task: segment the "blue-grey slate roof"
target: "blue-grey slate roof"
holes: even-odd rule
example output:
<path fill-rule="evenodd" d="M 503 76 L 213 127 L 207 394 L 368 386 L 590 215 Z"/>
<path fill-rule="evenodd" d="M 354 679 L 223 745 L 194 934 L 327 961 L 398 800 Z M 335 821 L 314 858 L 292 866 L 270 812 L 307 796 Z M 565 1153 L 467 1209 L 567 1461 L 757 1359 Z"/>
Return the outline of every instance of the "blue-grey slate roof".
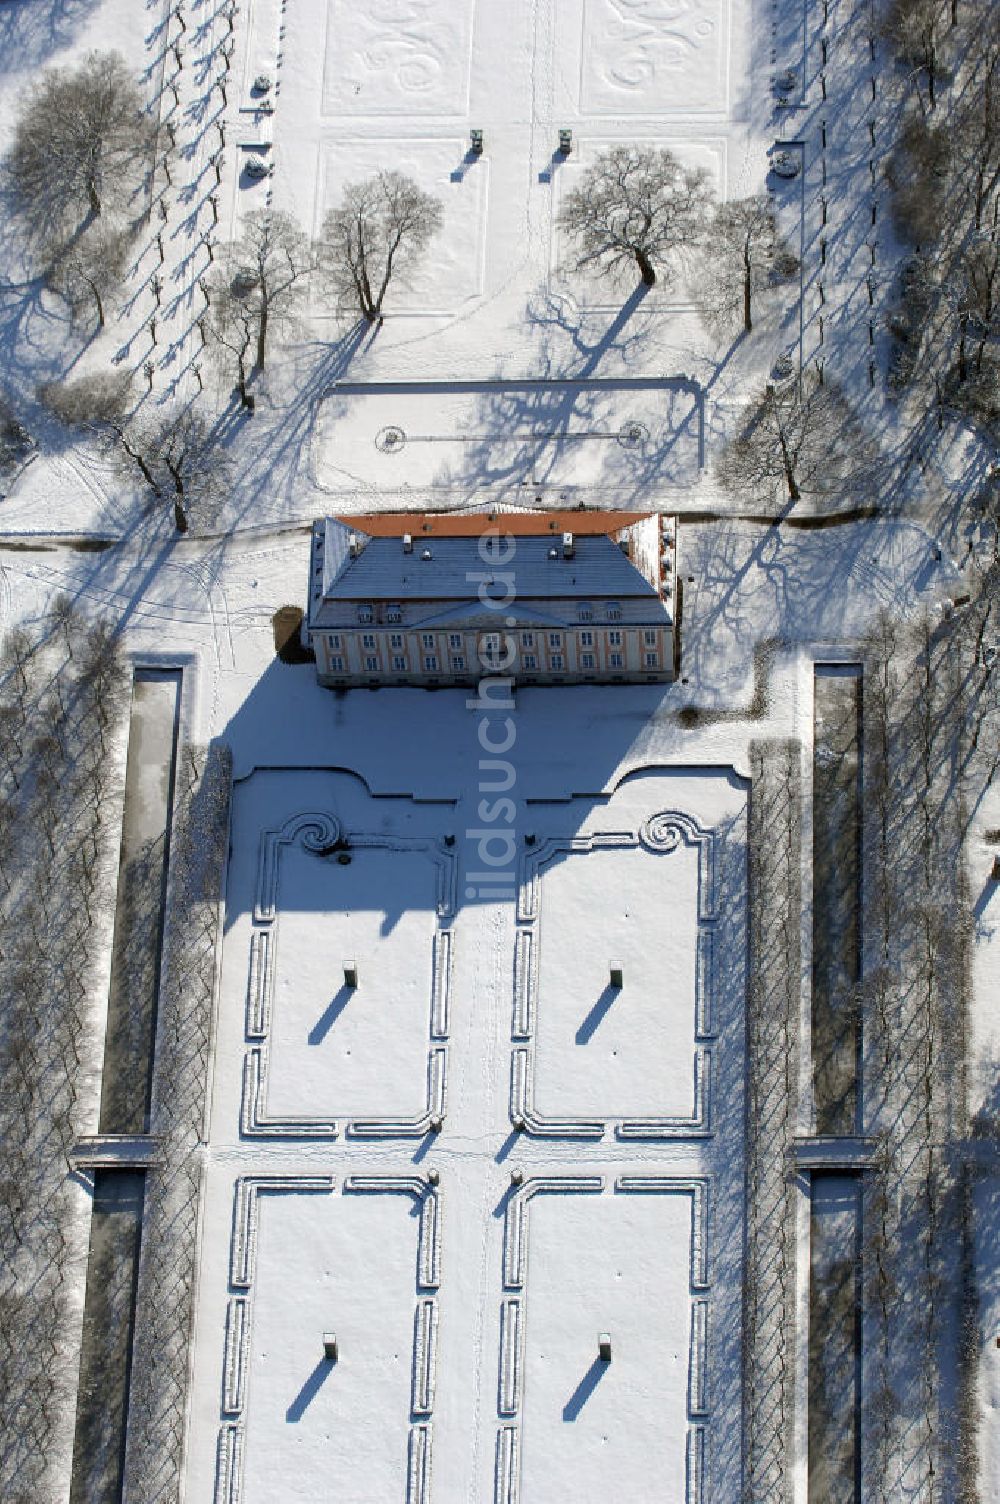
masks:
<path fill-rule="evenodd" d="M 329 528 L 323 596 L 326 600 L 370 601 L 420 599 L 445 601 L 476 598 L 480 577 L 495 567 L 483 562 L 477 537 L 436 537 L 426 542 L 415 536 L 412 553 L 404 553 L 399 537 L 370 537 L 354 560 L 339 551 L 336 560 L 331 559 Z M 569 597 L 576 599 L 640 596 L 655 598 L 659 595 L 613 539 L 605 535 L 577 536 L 573 558 L 563 558 L 561 540 L 542 535 L 517 537 L 514 557 L 494 569 L 499 579 L 509 572 L 517 598 Z M 557 558 L 548 557 L 553 547 L 559 549 Z M 425 549 L 430 550 L 430 559 L 421 557 Z"/>
<path fill-rule="evenodd" d="M 429 604 L 429 615 L 423 616 L 418 605 L 412 609 L 407 624 L 414 629 L 427 629 L 461 625 L 495 631 L 499 617 L 505 627 L 510 625 L 510 619 L 514 620 L 518 628 L 565 628 L 571 616 L 574 624 L 578 622 L 578 607 L 567 602 L 552 601 L 546 610 L 541 610 L 518 599 L 508 609 L 498 612 L 482 605 L 479 601 L 465 601 L 439 609 L 437 603 Z"/>

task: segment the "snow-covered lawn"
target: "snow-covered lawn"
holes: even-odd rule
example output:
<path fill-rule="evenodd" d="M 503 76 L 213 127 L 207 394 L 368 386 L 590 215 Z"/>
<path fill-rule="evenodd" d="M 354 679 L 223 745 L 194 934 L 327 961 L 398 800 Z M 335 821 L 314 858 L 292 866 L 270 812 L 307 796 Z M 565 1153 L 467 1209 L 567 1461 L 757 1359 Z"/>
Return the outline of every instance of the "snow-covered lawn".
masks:
<path fill-rule="evenodd" d="M 432 1447 L 436 1497 L 487 1500 L 520 1477 L 524 1499 L 545 1500 L 572 1446 L 593 1460 L 580 1496 L 592 1500 L 622 1470 L 639 1498 L 666 1466 L 690 1470 L 693 1501 L 704 1454 L 728 1445 L 707 1384 L 722 1405 L 737 1376 L 729 1351 L 708 1335 L 739 1323 L 740 1256 L 712 1219 L 741 1196 L 745 782 L 733 773 L 689 770 L 683 763 L 618 779 L 610 762 L 629 759 L 628 743 L 594 699 L 566 703 L 560 720 L 593 729 L 574 754 L 551 743 L 544 695 L 516 710 L 517 904 L 480 897 L 475 722 L 456 693 L 434 696 L 437 716 L 415 715 L 407 745 L 384 745 L 380 730 L 388 696 L 350 697 L 327 760 L 356 744 L 379 754 L 364 779 L 315 768 L 336 701 L 314 690 L 316 723 L 299 720 L 298 770 L 256 770 L 237 784 L 227 897 L 199 1309 L 189 1486 L 198 1496 L 241 1476 L 249 1499 L 295 1468 L 303 1500 L 322 1497 L 325 1457 L 366 1501 L 420 1492 Z M 343 1355 L 332 1367 L 322 1360 L 322 1330 L 336 1330 Z M 611 1370 L 593 1370 L 602 1330 L 614 1333 Z M 366 1446 L 363 1414 L 380 1442 L 373 1470 L 358 1464 Z M 606 1007 L 609 959 L 624 968 L 624 987 Z M 553 772 L 559 787 L 595 794 L 551 803 Z M 343 988 L 344 960 L 357 961 L 358 989 Z M 637 1408 L 629 1375 L 643 1371 L 645 1400 Z M 403 695 L 416 713 L 431 699 Z"/>
<path fill-rule="evenodd" d="M 602 0 L 509 0 L 489 7 L 463 0 L 414 0 L 373 10 L 309 0 L 289 10 L 272 0 L 252 0 L 230 31 L 222 7 L 181 32 L 152 18 L 145 36 L 150 94 L 175 136 L 162 135 L 152 200 L 165 205 L 141 231 L 124 302 L 77 368 L 106 368 L 109 358 L 135 373 L 136 393 L 152 410 L 205 388 L 203 405 L 225 410 L 234 378 L 203 351 L 198 326 L 213 248 L 239 236 L 244 215 L 271 202 L 316 235 L 344 185 L 383 167 L 400 169 L 442 200 L 445 224 L 424 261 L 392 283 L 383 329 L 337 360 L 332 376 L 367 388 L 400 381 L 644 377 L 679 385 L 665 404 L 614 390 L 565 412 L 565 390 L 555 399 L 485 393 L 479 404 L 445 400 L 433 414 L 389 401 L 389 422 L 436 442 L 406 452 L 406 488 L 459 502 L 491 482 L 512 490 L 524 480 L 611 497 L 613 487 L 642 487 L 647 499 L 666 506 L 671 487 L 704 481 L 707 456 L 688 411 L 696 382 L 708 383 L 716 367 L 712 344 L 691 307 L 692 264 L 676 283 L 636 301 L 628 287 L 566 277 L 555 222 L 561 197 L 601 148 L 623 140 L 670 146 L 687 164 L 705 166 L 721 195 L 750 191 L 765 181 L 767 137 L 752 132 L 745 69 L 751 43 L 752 10 L 707 0 L 690 10 Z M 322 508 L 327 490 L 401 488 L 370 447 L 383 422 L 370 423 L 312 379 L 349 329 L 317 279 L 309 292 L 296 350 L 272 349 L 252 426 L 219 419 L 239 469 L 254 476 L 254 521 L 307 516 Z M 41 494 L 50 530 L 97 534 L 140 518 L 140 499 L 132 487 L 81 448 L 73 459 L 41 412 L 31 412 L 42 451 L 5 505 L 12 530 L 38 531 Z M 26 393 L 59 370 L 65 327 L 60 308 L 46 293 L 47 315 L 18 346 L 10 376 Z M 571 438 L 549 451 L 550 430 L 618 432 L 637 420 L 649 431 L 645 446 L 607 462 L 607 445 Z M 95 38 L 91 27 L 65 29 L 47 59 L 66 63 Z M 108 3 L 108 34 L 138 63 L 143 45 Z M 262 148 L 274 171 L 256 184 L 243 171 L 248 155 Z M 303 426 L 291 418 L 306 383 L 313 421 Z M 272 79 L 266 114 L 252 83 L 262 71 Z M 217 525 L 247 520 L 236 495 Z M 485 153 L 473 159 L 468 144 L 473 126 L 484 131 Z M 570 156 L 558 152 L 559 129 L 574 133 Z M 165 291 L 154 298 L 154 273 Z"/>
<path fill-rule="evenodd" d="M 681 846 L 669 861 L 645 848 L 628 846 L 555 853 L 540 882 L 536 1000 L 535 1104 L 543 1117 L 683 1117 L 692 1115 L 695 1037 L 704 1030 L 697 1017 L 699 984 L 706 988 L 708 978 L 698 975 L 698 848 Z M 624 985 L 619 990 L 609 979 L 612 964 L 622 969 Z"/>
<path fill-rule="evenodd" d="M 365 384 L 339 383 L 320 411 L 315 438 L 315 477 L 334 508 L 360 495 L 407 500 L 408 491 L 419 496 L 438 495 L 442 500 L 502 496 L 520 505 L 533 503 L 538 489 L 590 499 L 602 496 L 620 507 L 646 503 L 651 493 L 665 494 L 668 486 L 689 486 L 697 482 L 702 439 L 700 402 L 689 382 L 599 379 L 591 381 L 463 383 L 386 383 L 373 389 Z"/>
<path fill-rule="evenodd" d="M 683 1479 L 691 1471 L 698 1441 L 689 1438 L 689 1416 L 697 1414 L 706 1397 L 699 1394 L 702 1332 L 698 1327 L 708 1306 L 691 1302 L 691 1263 L 683 1255 L 693 1236 L 694 1199 L 690 1191 L 679 1185 L 650 1193 L 540 1196 L 531 1209 L 530 1270 L 525 1290 L 524 1365 L 530 1376 L 525 1390 L 520 1492 L 525 1504 L 543 1504 L 562 1493 L 568 1478 L 574 1478 L 573 1495 L 587 1504 L 599 1504 L 630 1486 L 638 1497 L 654 1492 L 656 1480 Z M 603 1363 L 598 1355 L 599 1329 L 611 1336 L 612 1361 Z M 656 1291 L 653 1301 L 643 1300 L 643 1291 Z"/>
<path fill-rule="evenodd" d="M 747 400 L 784 349 L 841 381 L 874 423 L 891 410 L 868 381 L 895 251 L 883 202 L 869 203 L 871 149 L 867 33 L 845 0 L 820 99 L 819 10 L 719 0 L 243 0 L 238 12 L 185 0 L 179 12 L 117 0 L 0 3 L 0 149 L 9 141 L 15 94 L 36 68 L 102 45 L 121 48 L 177 137 L 158 157 L 152 200 L 121 307 L 103 334 L 81 348 L 49 293 L 3 301 L 4 380 L 27 407 L 40 450 L 0 502 L 0 618 L 45 632 L 56 593 L 117 622 L 136 662 L 183 665 L 183 736 L 232 747 L 235 783 L 205 1168 L 184 1497 L 222 1504 L 351 1499 L 360 1504 L 550 1504 L 558 1498 L 736 1504 L 741 1488 L 746 1123 L 747 815 L 752 744 L 787 745 L 806 771 L 812 755 L 814 659 L 851 660 L 883 611 L 897 619 L 966 594 L 974 577 L 962 535 L 939 541 L 914 504 L 906 519 L 857 513 L 820 528 L 805 503 L 778 524 L 762 505 L 721 493 L 711 468 Z M 332 694 L 274 658 L 271 613 L 304 598 L 311 518 L 323 512 L 497 502 L 648 505 L 675 512 L 683 607 L 680 682 L 665 689 L 521 691 L 513 709 L 513 880 L 507 898 L 479 894 L 480 718 L 457 691 Z M 699 266 L 647 293 L 567 277 L 556 222 L 561 197 L 605 145 L 666 144 L 731 198 L 769 186 L 803 276 L 762 305 L 752 339 L 718 343 L 691 305 Z M 250 419 L 200 345 L 201 278 L 251 210 L 273 203 L 315 235 L 344 185 L 381 167 L 400 168 L 443 200 L 444 228 L 423 265 L 390 287 L 383 327 L 355 334 L 315 284 L 293 338 L 271 350 Z M 181 539 L 92 442 L 69 443 L 33 404 L 38 381 L 116 363 L 151 410 L 196 395 L 234 457 L 233 488 L 203 537 Z M 995 1102 L 998 888 L 987 880 L 1000 818 L 995 791 L 973 813 L 973 1102 Z M 995 1193 L 989 1180 L 979 1189 L 984 1408 L 995 1412 Z M 943 442 L 927 467 L 928 490 L 960 503 L 976 458 Z M 797 181 L 766 180 L 768 147 L 795 141 L 805 168 Z M 798 70 L 793 104 L 775 108 L 772 70 Z M 252 183 L 243 170 L 250 150 L 263 148 L 274 174 Z M 269 73 L 274 111 L 260 112 L 253 81 Z M 612 1336 L 611 1365 L 596 1358 L 600 1331 Z M 1000 1476 L 990 1431 L 983 1475 Z M 328 1330 L 341 1344 L 336 1364 L 321 1353 Z M 794 1420 L 802 1469 L 803 1393 Z M 790 1258 L 808 1264 L 801 1226 Z"/>
<path fill-rule="evenodd" d="M 420 1227 L 409 1195 L 296 1192 L 292 1182 L 287 1190 L 261 1196 L 254 1286 L 254 1310 L 245 1377 L 247 1414 L 244 1497 L 250 1504 L 265 1504 L 286 1497 L 293 1478 L 296 1499 L 328 1499 L 332 1488 L 384 1500 L 405 1497 L 405 1464 L 411 1402 L 411 1369 L 414 1344 L 415 1273 Z M 323 1333 L 333 1330 L 340 1352 L 335 1365 L 323 1357 Z"/>

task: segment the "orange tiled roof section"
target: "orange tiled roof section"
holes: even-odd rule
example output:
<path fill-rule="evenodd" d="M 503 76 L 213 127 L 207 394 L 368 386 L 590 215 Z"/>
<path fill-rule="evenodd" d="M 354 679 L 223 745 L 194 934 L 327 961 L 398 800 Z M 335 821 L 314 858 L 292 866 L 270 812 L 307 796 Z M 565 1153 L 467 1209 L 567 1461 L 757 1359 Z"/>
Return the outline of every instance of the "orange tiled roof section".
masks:
<path fill-rule="evenodd" d="M 649 511 L 566 510 L 537 512 L 499 511 L 464 513 L 426 513 L 408 512 L 342 515 L 336 521 L 371 537 L 434 536 L 477 536 L 493 529 L 515 536 L 529 536 L 570 532 L 576 535 L 611 535 L 650 516 Z"/>

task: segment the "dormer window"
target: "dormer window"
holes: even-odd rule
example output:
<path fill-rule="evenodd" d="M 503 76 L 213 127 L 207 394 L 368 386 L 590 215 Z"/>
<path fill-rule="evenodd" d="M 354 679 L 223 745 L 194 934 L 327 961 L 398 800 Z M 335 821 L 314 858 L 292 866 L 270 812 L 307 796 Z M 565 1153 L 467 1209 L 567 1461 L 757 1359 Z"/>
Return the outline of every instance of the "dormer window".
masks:
<path fill-rule="evenodd" d="M 358 606 L 358 622 L 364 625 L 373 623 L 373 609 L 370 605 Z"/>
<path fill-rule="evenodd" d="M 621 607 L 619 603 L 609 602 L 607 606 L 607 619 L 610 621 L 617 621 L 621 620 Z"/>
<path fill-rule="evenodd" d="M 479 639 L 479 652 L 480 662 L 484 668 L 493 669 L 501 667 L 504 644 L 500 633 L 485 633 Z"/>
<path fill-rule="evenodd" d="M 593 620 L 593 610 L 590 603 L 580 603 L 578 610 L 578 614 L 580 622 L 589 622 Z"/>
<path fill-rule="evenodd" d="M 389 604 L 386 610 L 386 618 L 389 623 L 400 623 L 402 620 L 402 613 L 400 605 L 396 604 Z"/>

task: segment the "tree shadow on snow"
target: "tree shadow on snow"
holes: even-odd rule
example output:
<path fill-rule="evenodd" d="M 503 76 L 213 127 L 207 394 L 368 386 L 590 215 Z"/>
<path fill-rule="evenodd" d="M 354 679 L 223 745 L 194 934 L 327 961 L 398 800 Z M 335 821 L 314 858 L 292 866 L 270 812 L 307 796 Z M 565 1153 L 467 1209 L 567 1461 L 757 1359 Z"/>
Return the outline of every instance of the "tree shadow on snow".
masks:
<path fill-rule="evenodd" d="M 308 473 L 311 440 L 319 412 L 334 383 L 343 378 L 370 331 L 366 322 L 360 321 L 333 345 L 314 343 L 302 348 L 298 358 L 303 369 L 288 378 L 288 400 L 277 394 L 264 410 L 258 405 L 259 417 L 248 422 L 237 401 L 217 419 L 213 435 L 224 446 L 230 446 L 237 433 L 240 437 L 240 507 L 228 520 L 228 531 L 251 522 L 262 508 L 266 516 L 273 516 L 273 502 L 276 491 L 287 497 L 314 491 L 314 484 Z"/>
<path fill-rule="evenodd" d="M 0 303 L 0 369 L 6 389 L 16 396 L 23 420 L 29 428 L 40 419 L 35 399 L 36 387 L 45 382 L 66 378 L 91 340 L 73 331 L 65 304 L 53 293 L 47 291 L 44 272 L 36 268 L 29 246 L 21 233 L 11 192 L 0 187 Z"/>
<path fill-rule="evenodd" d="M 0 81 L 6 75 L 20 75 L 27 79 L 31 71 L 54 60 L 54 55 L 71 45 L 91 14 L 99 8 L 100 0 L 5 0 L 0 6 Z"/>
<path fill-rule="evenodd" d="M 542 292 L 529 302 L 526 319 L 544 331 L 536 368 L 531 376 L 485 382 L 464 434 L 442 435 L 461 447 L 460 459 L 442 464 L 432 484 L 470 494 L 489 489 L 517 502 L 539 502 L 545 490 L 556 491 L 564 504 L 573 492 L 604 495 L 625 507 L 648 499 L 650 488 L 694 482 L 703 451 L 703 405 L 700 383 L 685 375 L 654 377 L 630 374 L 630 365 L 641 358 L 653 317 L 642 308 L 648 290 L 640 284 L 608 324 L 597 316 L 578 312 L 569 300 Z M 637 399 L 643 404 L 641 420 L 628 411 Z"/>

